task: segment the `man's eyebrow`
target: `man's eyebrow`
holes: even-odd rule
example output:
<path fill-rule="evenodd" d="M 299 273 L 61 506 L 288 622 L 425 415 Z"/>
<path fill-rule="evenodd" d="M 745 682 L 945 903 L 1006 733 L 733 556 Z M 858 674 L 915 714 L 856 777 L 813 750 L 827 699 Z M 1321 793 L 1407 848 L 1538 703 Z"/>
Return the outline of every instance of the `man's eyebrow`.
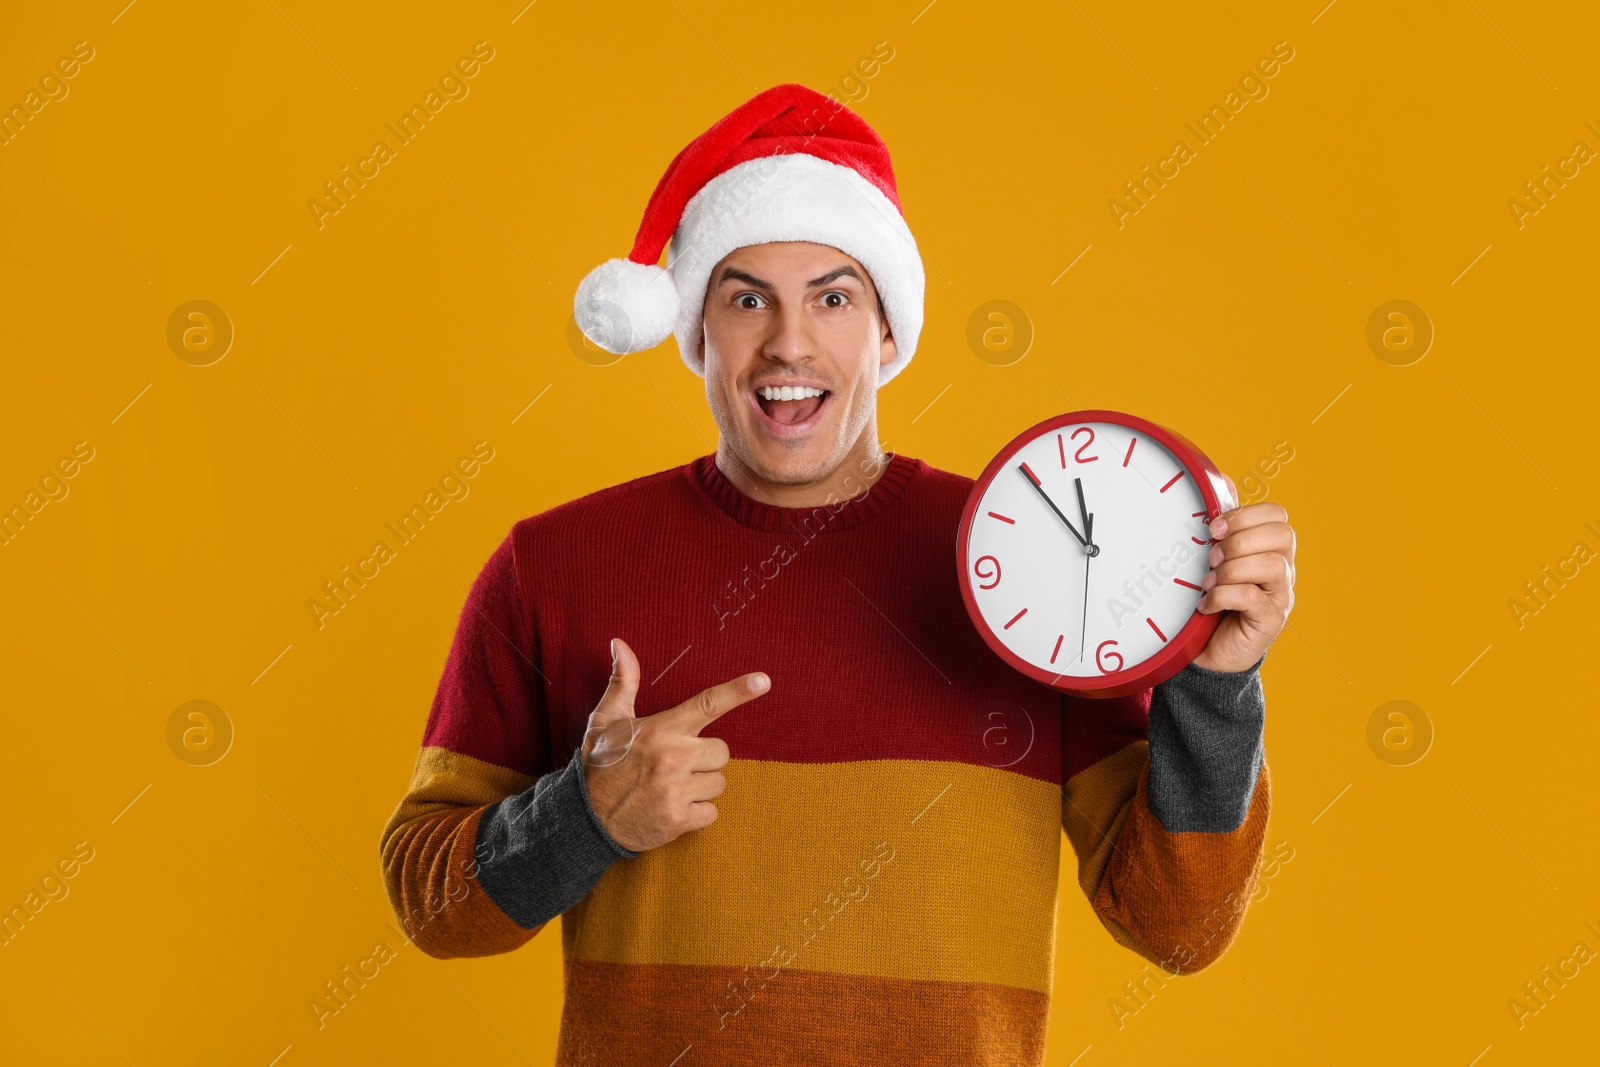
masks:
<path fill-rule="evenodd" d="M 865 287 L 865 282 L 858 271 L 849 265 L 842 265 L 808 282 L 807 288 L 820 286 L 845 276 L 853 277 Z"/>
<path fill-rule="evenodd" d="M 730 280 L 737 280 L 768 292 L 774 292 L 775 288 L 771 283 L 736 268 L 727 267 L 722 271 L 717 283 L 719 287 Z"/>

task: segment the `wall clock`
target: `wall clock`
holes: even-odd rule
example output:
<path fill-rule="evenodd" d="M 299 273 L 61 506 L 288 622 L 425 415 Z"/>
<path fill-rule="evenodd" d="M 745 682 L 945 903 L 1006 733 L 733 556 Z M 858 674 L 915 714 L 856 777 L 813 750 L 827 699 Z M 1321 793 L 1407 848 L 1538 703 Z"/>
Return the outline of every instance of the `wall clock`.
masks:
<path fill-rule="evenodd" d="M 1220 472 L 1200 450 L 1178 433 L 1135 416 L 1104 410 L 1084 410 L 1053 417 L 1017 435 L 988 465 L 971 490 L 958 527 L 957 556 L 961 593 L 978 632 L 1002 659 L 1028 676 L 1062 691 L 1090 697 L 1117 697 L 1149 688 L 1175 675 L 1203 649 L 1222 615 L 1196 611 L 1212 544 L 1207 522 L 1237 504 Z"/>

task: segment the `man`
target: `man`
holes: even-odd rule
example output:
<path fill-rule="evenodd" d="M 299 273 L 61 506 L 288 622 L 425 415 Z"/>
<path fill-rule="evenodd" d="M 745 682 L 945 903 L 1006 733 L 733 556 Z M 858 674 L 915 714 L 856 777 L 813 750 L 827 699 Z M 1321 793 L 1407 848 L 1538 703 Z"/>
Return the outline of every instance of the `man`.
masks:
<path fill-rule="evenodd" d="M 657 186 L 629 259 L 602 264 L 580 286 L 575 307 L 586 334 L 613 352 L 642 351 L 675 332 L 683 360 L 702 377 L 720 435 L 717 453 L 583 497 L 517 523 L 474 582 L 428 722 L 410 789 L 384 831 L 381 849 L 389 895 L 415 944 L 438 958 L 511 952 L 562 914 L 565 994 L 558 1063 L 1042 1063 L 1051 982 L 1062 827 L 1076 852 L 1080 887 L 1114 938 L 1175 974 L 1207 966 L 1232 940 L 1254 886 L 1268 809 L 1260 664 L 1292 605 L 1294 536 L 1277 504 L 1244 506 L 1219 517 L 1201 611 L 1226 613 L 1196 662 L 1152 690 L 1110 701 L 1065 697 L 1005 665 L 981 640 L 964 610 L 953 563 L 956 523 L 973 481 L 879 446 L 875 392 L 912 359 L 921 323 L 922 265 L 900 212 L 886 148 L 861 118 L 800 85 L 761 92 L 686 147 Z M 654 265 L 671 237 L 670 268 Z"/>

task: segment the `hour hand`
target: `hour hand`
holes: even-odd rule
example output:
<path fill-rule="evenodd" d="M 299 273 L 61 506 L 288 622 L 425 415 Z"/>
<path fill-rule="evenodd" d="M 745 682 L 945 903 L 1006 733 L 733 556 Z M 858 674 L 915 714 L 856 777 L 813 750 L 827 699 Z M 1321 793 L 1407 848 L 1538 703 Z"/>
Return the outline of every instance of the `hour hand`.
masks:
<path fill-rule="evenodd" d="M 1081 478 L 1074 478 L 1076 492 L 1085 529 L 1085 535 L 1090 543 L 1090 547 L 1093 548 L 1093 515 L 1087 511 L 1082 485 Z"/>
<path fill-rule="evenodd" d="M 1018 469 L 1066 526 L 1073 535 L 1086 549 L 1090 549 L 1091 545 L 1087 538 L 1077 530 L 1070 521 L 1061 511 L 1042 488 L 1041 483 L 1025 462 L 1018 465 Z"/>

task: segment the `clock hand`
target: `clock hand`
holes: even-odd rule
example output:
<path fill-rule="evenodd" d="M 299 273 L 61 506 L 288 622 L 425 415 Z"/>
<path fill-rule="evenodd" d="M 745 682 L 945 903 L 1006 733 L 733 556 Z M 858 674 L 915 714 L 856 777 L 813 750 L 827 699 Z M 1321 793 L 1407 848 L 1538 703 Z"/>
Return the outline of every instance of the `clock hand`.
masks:
<path fill-rule="evenodd" d="M 1081 482 L 1081 478 L 1074 478 L 1075 487 L 1085 528 L 1085 535 L 1087 539 L 1090 555 L 1098 555 L 1098 547 L 1093 542 L 1092 526 L 1093 522 L 1093 515 L 1087 511 Z"/>
<path fill-rule="evenodd" d="M 1079 663 L 1083 659 L 1086 649 L 1086 624 L 1089 595 L 1090 560 L 1099 553 L 1099 547 L 1093 543 L 1093 514 L 1088 512 L 1082 485 L 1081 478 L 1075 477 L 1074 483 L 1087 538 L 1089 542 L 1085 560 L 1084 592 L 1080 628 L 1080 650 Z"/>
<path fill-rule="evenodd" d="M 1083 663 L 1083 652 L 1088 642 L 1089 626 L 1089 562 L 1094 556 L 1084 555 L 1083 560 L 1083 619 L 1078 624 L 1078 662 Z"/>
<path fill-rule="evenodd" d="M 1098 549 L 1094 546 L 1076 529 L 1045 492 L 1042 487 L 1026 464 L 1019 464 L 1017 469 L 1022 472 L 1030 485 L 1036 490 L 1049 506 L 1091 555 L 1097 554 Z"/>

